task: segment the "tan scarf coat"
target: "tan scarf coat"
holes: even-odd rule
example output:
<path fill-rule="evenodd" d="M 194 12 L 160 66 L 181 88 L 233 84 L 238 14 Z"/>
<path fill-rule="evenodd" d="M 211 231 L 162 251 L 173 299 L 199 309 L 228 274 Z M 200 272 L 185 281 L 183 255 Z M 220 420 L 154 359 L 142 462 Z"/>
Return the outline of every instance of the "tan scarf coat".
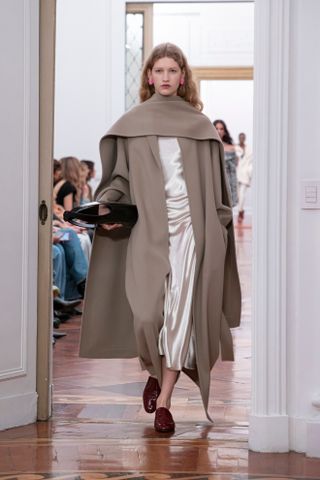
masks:
<path fill-rule="evenodd" d="M 195 241 L 197 259 L 193 300 L 193 318 L 196 342 L 196 370 L 184 370 L 200 387 L 203 403 L 208 416 L 208 406 L 210 383 L 210 372 L 220 353 L 223 360 L 233 360 L 233 349 L 230 328 L 239 326 L 240 321 L 241 295 L 235 253 L 232 212 L 224 168 L 224 157 L 223 148 L 215 129 L 208 118 L 180 97 L 164 97 L 155 93 L 152 98 L 136 107 L 119 119 L 101 141 L 100 148 L 103 170 L 102 180 L 96 193 L 97 200 L 103 200 L 136 203 L 140 218 L 130 233 L 124 229 L 111 232 L 97 230 L 95 235 L 87 284 L 81 336 L 80 356 L 94 358 L 128 358 L 138 356 L 142 366 L 161 381 L 161 358 L 158 351 L 158 335 L 163 323 L 163 308 L 165 279 L 170 270 L 168 255 L 168 224 L 164 184 L 157 140 L 158 136 L 176 136 L 181 149 Z"/>

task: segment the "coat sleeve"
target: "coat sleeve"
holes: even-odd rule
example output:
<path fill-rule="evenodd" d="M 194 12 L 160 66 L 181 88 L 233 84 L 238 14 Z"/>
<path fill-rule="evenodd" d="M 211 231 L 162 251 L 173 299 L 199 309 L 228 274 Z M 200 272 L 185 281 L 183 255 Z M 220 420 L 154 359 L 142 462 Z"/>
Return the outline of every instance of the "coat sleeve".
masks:
<path fill-rule="evenodd" d="M 118 201 L 122 203 L 130 203 L 129 174 L 126 147 L 126 139 L 119 137 L 103 137 L 100 143 L 100 152 L 102 164 L 102 178 L 95 194 L 95 199 L 103 201 Z"/>
<path fill-rule="evenodd" d="M 131 230 L 127 228 L 122 228 L 110 231 L 97 228 L 95 231 L 86 286 L 84 309 L 82 317 L 80 351 L 80 356 L 88 358 L 129 358 L 137 356 L 137 352 L 132 311 L 128 302 L 125 290 L 125 283 L 127 248 L 128 240 Z M 126 142 L 125 138 L 105 137 L 100 144 L 103 175 L 95 197 L 100 200 L 126 202 L 130 201 L 127 159 L 125 150 Z"/>

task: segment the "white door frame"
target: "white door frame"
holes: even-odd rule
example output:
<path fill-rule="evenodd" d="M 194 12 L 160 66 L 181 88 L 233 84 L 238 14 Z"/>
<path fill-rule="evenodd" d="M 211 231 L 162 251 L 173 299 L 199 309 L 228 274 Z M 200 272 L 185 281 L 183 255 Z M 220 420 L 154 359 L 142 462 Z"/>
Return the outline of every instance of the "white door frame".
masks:
<path fill-rule="evenodd" d="M 253 313 L 252 364 L 253 368 L 252 381 L 252 408 L 249 431 L 249 445 L 252 450 L 263 451 L 289 451 L 290 440 L 287 392 L 287 308 L 286 281 L 288 268 L 286 255 L 287 249 L 287 240 L 286 236 L 287 220 L 286 210 L 288 165 L 288 127 L 289 115 L 288 106 L 290 10 L 290 0 L 255 0 L 254 114 L 254 158 L 259 159 L 255 163 L 255 176 L 253 186 L 254 205 L 253 222 Z M 137 3 L 131 0 L 111 0 L 108 7 L 113 19 L 106 26 L 106 43 L 112 45 L 119 37 L 113 25 L 123 25 L 123 16 L 125 12 L 125 3 Z M 105 100 L 110 121 L 115 120 L 123 110 L 118 98 L 114 99 L 113 88 L 108 88 Z M 124 52 L 123 57 L 109 53 L 107 68 L 118 81 L 123 78 Z M 224 0 L 227 2 L 243 0 Z M 139 3 L 151 3 L 143 0 Z M 123 30 L 120 38 L 124 38 Z"/>
<path fill-rule="evenodd" d="M 38 317 L 37 340 L 37 383 L 38 403 L 37 416 L 39 420 L 47 420 L 51 415 L 52 365 L 52 326 L 53 320 L 52 301 L 52 222 L 53 144 L 54 110 L 54 74 L 55 52 L 55 26 L 56 0 L 46 0 L 45 2 L 40 1 L 40 54 L 39 77 L 40 81 L 39 90 L 39 207 L 48 218 L 43 220 L 39 219 L 38 276 Z"/>

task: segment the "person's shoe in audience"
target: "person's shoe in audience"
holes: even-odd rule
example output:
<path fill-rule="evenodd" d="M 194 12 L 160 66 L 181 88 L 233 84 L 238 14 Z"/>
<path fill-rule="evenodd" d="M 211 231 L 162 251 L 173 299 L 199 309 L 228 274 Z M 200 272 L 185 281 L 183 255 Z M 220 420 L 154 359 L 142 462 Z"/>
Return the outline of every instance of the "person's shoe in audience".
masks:
<path fill-rule="evenodd" d="M 77 308 L 74 308 L 70 313 L 71 316 L 81 316 L 83 312 Z"/>
<path fill-rule="evenodd" d="M 52 286 L 53 296 L 54 298 L 60 296 L 60 291 L 59 287 L 58 287 L 55 285 Z"/>
<path fill-rule="evenodd" d="M 58 311 L 54 311 L 54 317 L 58 318 L 60 321 L 60 323 L 63 323 L 70 319 L 71 315 L 71 313 L 69 312 Z"/>
<path fill-rule="evenodd" d="M 77 289 L 82 298 L 84 298 L 85 289 L 86 285 L 86 279 L 84 279 L 77 284 Z"/>
<path fill-rule="evenodd" d="M 55 314 L 53 321 L 53 327 L 54 329 L 58 329 L 61 323 L 61 321 Z"/>
<path fill-rule="evenodd" d="M 65 332 L 59 332 L 55 330 L 53 332 L 53 337 L 54 339 L 58 339 L 63 337 L 67 335 Z"/>

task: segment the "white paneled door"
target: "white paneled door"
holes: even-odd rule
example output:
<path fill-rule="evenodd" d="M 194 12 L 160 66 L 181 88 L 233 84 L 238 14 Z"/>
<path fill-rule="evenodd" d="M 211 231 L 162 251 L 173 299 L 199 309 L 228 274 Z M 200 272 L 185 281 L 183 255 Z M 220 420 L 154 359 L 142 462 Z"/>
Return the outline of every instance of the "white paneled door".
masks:
<path fill-rule="evenodd" d="M 37 295 L 38 273 L 38 181 L 39 159 L 39 0 L 1 0 L 0 5 L 0 82 L 1 86 L 0 133 L 0 154 L 2 170 L 0 178 L 1 232 L 0 264 L 2 273 L 0 279 L 1 326 L 0 343 L 0 429 L 31 423 L 37 419 L 36 363 L 37 349 Z"/>

